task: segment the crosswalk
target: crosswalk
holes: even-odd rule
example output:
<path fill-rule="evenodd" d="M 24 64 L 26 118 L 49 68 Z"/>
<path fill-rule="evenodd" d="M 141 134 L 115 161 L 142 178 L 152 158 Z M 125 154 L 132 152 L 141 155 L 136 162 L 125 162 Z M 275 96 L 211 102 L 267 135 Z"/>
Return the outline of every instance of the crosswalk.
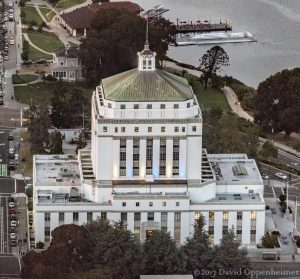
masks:
<path fill-rule="evenodd" d="M 8 171 L 7 164 L 0 164 L 0 176 L 8 176 Z"/>

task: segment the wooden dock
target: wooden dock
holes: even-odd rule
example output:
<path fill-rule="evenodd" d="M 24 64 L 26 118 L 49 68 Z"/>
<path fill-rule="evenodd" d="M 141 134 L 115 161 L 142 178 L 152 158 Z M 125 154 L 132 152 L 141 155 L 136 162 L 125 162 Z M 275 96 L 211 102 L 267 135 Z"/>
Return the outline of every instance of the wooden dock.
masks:
<path fill-rule="evenodd" d="M 225 23 L 221 22 L 217 23 L 203 22 L 204 23 L 195 22 L 197 23 L 189 22 L 190 23 L 185 22 L 181 22 L 177 21 L 176 28 L 176 32 L 179 33 L 196 33 L 207 32 L 222 31 L 226 32 L 227 31 L 232 31 L 232 25 L 226 21 Z"/>

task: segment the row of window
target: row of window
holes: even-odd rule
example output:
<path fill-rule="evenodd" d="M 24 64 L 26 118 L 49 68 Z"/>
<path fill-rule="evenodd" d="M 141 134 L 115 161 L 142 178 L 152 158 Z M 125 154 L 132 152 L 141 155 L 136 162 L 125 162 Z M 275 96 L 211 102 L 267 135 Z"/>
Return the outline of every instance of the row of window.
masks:
<path fill-rule="evenodd" d="M 167 206 L 167 202 L 165 201 L 164 201 L 161 203 L 163 207 L 166 207 Z M 148 203 L 149 207 L 153 207 L 154 203 L 151 201 Z M 127 206 L 127 203 L 126 202 L 122 202 L 122 206 L 125 207 Z M 139 207 L 140 206 L 140 202 L 136 202 L 136 207 Z M 176 207 L 179 207 L 180 206 L 180 202 L 176 202 Z"/>
<path fill-rule="evenodd" d="M 133 109 L 139 109 L 141 108 L 139 104 L 134 104 Z M 153 109 L 153 108 L 152 104 L 147 104 L 146 107 L 148 109 Z M 160 104 L 160 109 L 166 109 L 166 105 L 164 104 Z M 179 104 L 174 104 L 173 107 L 173 109 L 179 109 Z M 120 109 L 126 109 L 126 105 L 125 104 L 121 104 L 120 107 Z M 185 107 L 190 108 L 192 103 L 191 102 L 190 102 L 185 105 L 187 106 Z M 108 108 L 112 108 L 112 104 L 110 103 L 108 103 Z M 196 103 L 194 103 L 192 104 L 196 105 Z"/>
<path fill-rule="evenodd" d="M 168 213 L 169 212 L 161 212 L 160 220 L 161 224 L 164 224 L 166 228 L 167 227 Z M 181 212 L 174 212 L 174 222 L 178 224 L 179 223 L 181 222 Z M 139 212 L 135 212 L 134 215 L 134 222 L 140 222 L 141 220 L 141 213 Z M 120 216 L 120 220 L 123 222 L 127 222 L 127 218 L 128 214 L 127 212 L 122 212 Z M 154 212 L 148 212 L 147 215 L 147 221 L 154 221 Z"/>
<path fill-rule="evenodd" d="M 103 126 L 102 129 L 103 132 L 108 132 L 108 128 L 107 126 Z M 166 132 L 166 127 L 164 126 L 162 126 L 160 130 L 162 133 Z M 180 127 L 176 126 L 174 128 L 174 132 L 179 132 L 180 128 Z M 192 126 L 192 132 L 196 132 L 197 130 L 197 126 Z M 126 127 L 121 127 L 120 130 L 122 132 L 126 132 Z M 114 129 L 115 133 L 118 133 L 119 131 L 119 127 L 115 127 Z M 139 127 L 134 127 L 134 132 L 139 132 Z M 152 127 L 147 127 L 147 131 L 150 132 L 152 132 Z M 181 129 L 182 132 L 185 132 L 185 127 L 181 127 Z"/>
<path fill-rule="evenodd" d="M 72 214 L 73 222 L 78 222 L 79 218 L 79 213 L 77 212 L 73 212 Z M 65 222 L 65 212 L 59 212 L 59 222 Z M 88 223 L 92 221 L 93 219 L 93 212 L 87 212 L 87 221 Z M 44 217 L 45 221 L 48 222 L 50 221 L 50 212 L 45 212 Z M 107 219 L 107 212 L 101 212 L 100 214 L 100 218 L 103 219 Z"/>
<path fill-rule="evenodd" d="M 228 220 L 229 216 L 229 212 L 228 211 L 224 211 L 223 214 L 223 220 Z M 256 220 L 257 216 L 257 215 L 256 211 L 251 211 L 251 220 Z M 209 212 L 209 220 L 212 221 L 215 219 L 215 212 Z M 243 216 L 243 212 L 238 211 L 237 214 L 237 220 L 242 220 Z M 200 218 L 201 214 L 202 213 L 198 211 L 196 212 L 195 213 L 195 218 L 196 220 Z"/>

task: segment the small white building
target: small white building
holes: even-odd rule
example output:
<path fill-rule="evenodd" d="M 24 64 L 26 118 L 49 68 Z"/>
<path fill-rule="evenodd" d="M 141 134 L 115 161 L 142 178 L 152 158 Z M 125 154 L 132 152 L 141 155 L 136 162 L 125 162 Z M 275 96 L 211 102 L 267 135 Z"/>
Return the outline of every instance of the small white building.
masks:
<path fill-rule="evenodd" d="M 142 241 L 155 230 L 168 231 L 178 244 L 183 244 L 193 231 L 194 221 L 202 214 L 206 219 L 206 228 L 213 244 L 218 244 L 224 233 L 232 228 L 244 246 L 254 246 L 262 240 L 265 224 L 265 204 L 263 196 L 263 182 L 255 161 L 244 154 L 208 154 L 202 147 L 202 116 L 199 104 L 191 88 L 185 79 L 155 68 L 155 55 L 146 42 L 144 50 L 138 54 L 138 68 L 121 73 L 103 80 L 93 93 L 92 100 L 91 148 L 79 151 L 78 158 L 74 155 L 38 155 L 34 157 L 33 172 L 35 241 L 50 242 L 50 231 L 60 225 L 73 223 L 81 225 L 97 218 L 106 218 L 113 221 L 124 221 L 129 229 Z"/>
<path fill-rule="evenodd" d="M 72 48 L 67 47 L 59 49 L 58 50 L 54 52 L 53 58 L 53 62 L 51 65 L 51 72 L 52 76 L 59 79 L 60 78 L 65 81 L 69 82 L 73 82 L 82 81 L 83 79 L 82 72 L 82 68 L 80 56 L 80 52 L 79 48 Z"/>

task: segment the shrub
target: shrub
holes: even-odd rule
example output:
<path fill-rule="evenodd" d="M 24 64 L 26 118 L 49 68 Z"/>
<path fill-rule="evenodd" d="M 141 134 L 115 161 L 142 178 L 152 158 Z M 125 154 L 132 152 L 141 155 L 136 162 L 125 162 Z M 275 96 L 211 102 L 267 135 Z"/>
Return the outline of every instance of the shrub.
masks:
<path fill-rule="evenodd" d="M 39 249 L 43 249 L 44 247 L 44 243 L 40 241 L 38 243 L 37 241 L 36 248 Z"/>
<path fill-rule="evenodd" d="M 265 248 L 273 248 L 280 247 L 279 244 L 277 237 L 277 235 L 274 235 L 267 232 L 262 238 L 262 246 Z"/>

